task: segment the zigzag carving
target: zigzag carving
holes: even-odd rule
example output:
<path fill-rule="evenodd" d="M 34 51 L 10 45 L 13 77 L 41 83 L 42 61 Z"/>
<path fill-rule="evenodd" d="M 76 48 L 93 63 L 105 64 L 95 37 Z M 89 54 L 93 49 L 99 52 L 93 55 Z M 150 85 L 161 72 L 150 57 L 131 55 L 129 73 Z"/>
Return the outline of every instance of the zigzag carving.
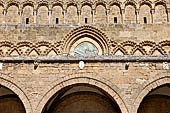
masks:
<path fill-rule="evenodd" d="M 45 41 L 43 41 L 35 43 L 25 41 L 16 43 L 13 43 L 9 41 L 1 41 L 0 44 L 0 56 L 55 56 L 63 54 L 63 41 L 52 43 Z M 136 43 L 132 41 L 126 41 L 121 43 L 117 43 L 117 42 L 111 40 L 109 46 L 109 55 L 170 55 L 170 41 L 166 40 L 167 41 L 162 41 L 158 43 L 157 43 L 150 41 L 144 41 L 140 43 Z"/>

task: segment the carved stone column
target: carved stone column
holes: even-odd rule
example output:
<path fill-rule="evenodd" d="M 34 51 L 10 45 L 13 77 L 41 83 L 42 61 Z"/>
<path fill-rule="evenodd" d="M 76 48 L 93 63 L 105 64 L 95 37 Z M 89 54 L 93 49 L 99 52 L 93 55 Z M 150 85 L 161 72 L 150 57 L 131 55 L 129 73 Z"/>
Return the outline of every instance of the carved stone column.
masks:
<path fill-rule="evenodd" d="M 94 21 L 95 9 L 92 9 L 92 24 L 94 24 Z"/>
<path fill-rule="evenodd" d="M 107 19 L 107 23 L 109 26 L 109 16 L 110 10 L 108 9 L 106 11 Z"/>
<path fill-rule="evenodd" d="M 34 24 L 36 24 L 36 21 L 37 11 L 38 10 L 34 9 L 34 14 L 33 12 L 34 16 Z"/>
<path fill-rule="evenodd" d="M 155 9 L 152 9 L 151 11 L 152 23 L 153 25 L 154 21 L 155 13 Z"/>
<path fill-rule="evenodd" d="M 121 18 L 122 24 L 126 23 L 124 22 L 125 18 L 125 9 L 122 9 L 121 14 Z"/>
<path fill-rule="evenodd" d="M 80 18 L 81 12 L 79 9 L 78 14 L 78 25 L 80 25 L 80 20 L 81 22 Z"/>
<path fill-rule="evenodd" d="M 22 22 L 22 9 L 19 9 L 19 13 L 18 11 L 19 17 L 19 24 L 23 23 Z"/>
<path fill-rule="evenodd" d="M 66 24 L 66 10 L 64 8 L 63 10 L 64 22 L 62 23 Z"/>
<path fill-rule="evenodd" d="M 49 9 L 48 12 L 48 24 L 51 24 L 51 9 Z"/>
<path fill-rule="evenodd" d="M 7 10 L 5 9 L 3 9 L 3 20 L 2 24 L 6 24 L 6 16 Z"/>
<path fill-rule="evenodd" d="M 170 8 L 168 8 L 167 11 L 167 19 L 168 25 L 170 22 L 170 15 L 169 17 L 170 13 Z"/>
<path fill-rule="evenodd" d="M 139 9 L 136 9 L 136 24 L 139 24 L 140 23 L 139 18 Z"/>

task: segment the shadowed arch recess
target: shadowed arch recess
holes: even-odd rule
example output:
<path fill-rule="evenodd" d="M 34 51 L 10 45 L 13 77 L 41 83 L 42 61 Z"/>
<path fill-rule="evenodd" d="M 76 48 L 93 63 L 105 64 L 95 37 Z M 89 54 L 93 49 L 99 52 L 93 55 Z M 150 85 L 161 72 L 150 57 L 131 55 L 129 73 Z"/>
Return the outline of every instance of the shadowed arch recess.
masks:
<path fill-rule="evenodd" d="M 135 94 L 136 96 L 134 101 L 133 106 L 131 110 L 131 112 L 136 113 L 137 113 L 139 107 L 143 100 L 150 92 L 159 87 L 163 85 L 168 84 L 170 83 L 170 76 L 164 73 L 165 74 L 161 73 L 163 74 L 157 75 L 154 77 L 149 79 L 148 81 L 144 82 L 144 84 L 140 87 L 139 87 L 137 92 Z"/>
<path fill-rule="evenodd" d="M 0 85 L 7 88 L 16 94 L 18 97 L 22 102 L 24 106 L 26 113 L 33 113 L 32 107 L 30 102 L 27 96 L 26 97 L 26 93 L 22 90 L 22 85 L 17 81 L 13 78 L 9 77 L 8 77 L 5 75 L 0 75 Z"/>
<path fill-rule="evenodd" d="M 51 84 L 50 86 L 52 87 L 49 87 L 43 91 L 47 91 L 46 92 L 42 98 L 41 98 L 39 103 L 38 103 L 36 111 L 38 112 L 42 112 L 44 108 L 47 103 L 57 92 L 62 90 L 64 88 L 68 86 L 79 84 L 85 84 L 93 86 L 98 88 L 105 92 L 116 102 L 120 109 L 122 113 L 128 113 L 127 107 L 126 106 L 121 96 L 120 97 L 120 92 L 118 88 L 114 85 L 108 81 L 100 77 L 92 76 L 94 75 L 89 75 L 87 74 L 86 76 L 78 75 L 68 75 L 52 83 L 49 84 Z"/>
<path fill-rule="evenodd" d="M 87 42 L 86 37 L 94 41 L 95 42 L 100 46 L 102 54 L 107 54 L 109 53 L 109 49 L 110 39 L 108 39 L 106 35 L 96 28 L 89 26 L 81 26 L 83 27 L 79 27 L 73 30 L 69 33 L 68 34 L 66 37 L 65 39 L 64 37 L 64 46 L 63 44 L 64 53 L 69 54 L 70 52 L 70 50 L 73 44 L 79 40 L 84 38 Z"/>

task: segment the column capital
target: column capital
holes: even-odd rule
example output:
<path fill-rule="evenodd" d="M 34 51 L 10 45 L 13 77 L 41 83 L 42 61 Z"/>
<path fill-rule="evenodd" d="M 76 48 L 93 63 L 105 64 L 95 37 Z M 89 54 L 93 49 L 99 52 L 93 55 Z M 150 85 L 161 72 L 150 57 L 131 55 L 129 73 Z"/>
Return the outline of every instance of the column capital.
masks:
<path fill-rule="evenodd" d="M 151 13 L 154 14 L 155 13 L 155 9 L 151 9 Z"/>
<path fill-rule="evenodd" d="M 110 11 L 110 9 L 106 9 L 106 15 L 109 15 Z"/>

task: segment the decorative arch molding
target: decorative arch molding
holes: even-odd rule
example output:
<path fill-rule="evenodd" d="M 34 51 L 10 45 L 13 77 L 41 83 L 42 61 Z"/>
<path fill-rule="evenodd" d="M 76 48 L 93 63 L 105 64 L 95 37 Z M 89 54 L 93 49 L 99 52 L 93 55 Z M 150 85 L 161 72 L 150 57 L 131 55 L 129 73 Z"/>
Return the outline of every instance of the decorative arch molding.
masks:
<path fill-rule="evenodd" d="M 70 50 L 73 44 L 80 39 L 86 37 L 88 37 L 97 42 L 100 46 L 102 50 L 102 54 L 109 54 L 109 51 L 110 39 L 108 39 L 108 37 L 98 29 L 90 26 L 83 26 L 79 27 L 73 30 L 69 33 L 68 33 L 64 39 L 64 43 L 62 49 L 63 49 L 63 53 L 68 54 L 70 53 Z"/>
<path fill-rule="evenodd" d="M 124 9 L 127 7 L 125 6 L 131 5 L 136 9 L 137 8 L 137 4 L 135 0 L 126 0 L 124 3 L 124 7 L 125 5 Z"/>
<path fill-rule="evenodd" d="M 47 1 L 38 1 L 38 3 L 36 4 L 38 4 L 36 8 L 37 10 L 38 12 L 38 10 L 41 6 L 45 6 L 49 9 L 50 4 L 49 6 L 50 3 Z"/>
<path fill-rule="evenodd" d="M 51 5 L 52 3 L 52 8 L 56 6 L 60 6 L 63 10 L 63 6 L 64 2 L 59 0 L 57 0 L 59 1 L 56 0 L 52 1 Z"/>
<path fill-rule="evenodd" d="M 0 85 L 1 85 L 9 89 L 15 93 L 19 98 L 22 102 L 24 106 L 26 113 L 33 113 L 33 112 L 32 108 L 31 103 L 26 95 L 26 93 L 21 89 L 23 89 L 21 84 L 16 80 L 13 78 L 3 74 L 0 74 Z"/>
<path fill-rule="evenodd" d="M 99 0 L 94 2 L 95 8 L 96 10 L 97 6 L 101 5 L 105 7 L 105 9 L 108 9 L 108 3 L 106 1 L 102 0 Z"/>
<path fill-rule="evenodd" d="M 149 0 L 141 0 L 143 1 L 139 1 L 138 5 L 139 3 L 139 7 L 143 7 L 141 6 L 146 5 L 150 7 L 150 9 L 153 9 L 152 4 L 153 3 Z"/>
<path fill-rule="evenodd" d="M 155 4 L 154 8 L 158 5 L 163 5 L 167 11 L 166 1 L 164 0 L 157 0 L 153 3 Z"/>
<path fill-rule="evenodd" d="M 81 9 L 80 10 L 85 6 L 87 5 L 88 6 L 92 9 L 93 4 L 94 3 L 88 0 L 84 0 L 80 3 L 80 7 Z"/>
<path fill-rule="evenodd" d="M 43 109 L 51 97 L 57 93 L 57 92 L 66 87 L 71 85 L 82 84 L 88 84 L 99 88 L 103 90 L 104 91 L 115 100 L 119 107 L 122 113 L 129 113 L 125 103 L 124 102 L 122 98 L 120 90 L 114 84 L 107 80 L 106 80 L 103 78 L 95 75 L 89 74 L 83 75 L 78 74 L 74 75 L 68 75 L 52 83 L 50 83 L 50 87 L 49 87 L 43 91 L 47 91 L 46 92 L 42 98 L 40 100 L 36 108 L 37 108 L 36 111 L 37 113 L 41 113 Z"/>
<path fill-rule="evenodd" d="M 21 4 L 19 1 L 13 0 L 8 1 L 6 4 L 7 4 L 6 7 L 7 11 L 9 7 L 14 5 L 15 6 L 19 9 L 19 8 Z"/>
<path fill-rule="evenodd" d="M 71 0 L 65 3 L 66 5 L 66 12 L 67 10 L 70 6 L 73 6 L 77 8 L 77 12 L 79 10 L 78 5 L 79 7 L 79 3 L 73 0 Z"/>
<path fill-rule="evenodd" d="M 35 8 L 35 3 L 33 1 L 29 0 L 26 0 L 21 3 L 23 7 L 23 10 L 26 6 L 30 6 L 34 8 Z"/>
<path fill-rule="evenodd" d="M 133 105 L 131 109 L 131 113 L 137 113 L 137 111 L 141 103 L 146 95 L 149 94 L 150 91 L 156 88 L 165 84 L 166 84 L 170 83 L 170 77 L 169 73 L 162 73 L 157 75 L 153 77 L 152 77 L 141 85 L 138 89 L 137 87 L 137 90 L 134 96 L 135 100 L 134 99 Z"/>
<path fill-rule="evenodd" d="M 0 1 L 0 7 L 1 5 L 4 9 L 4 5 L 5 3 L 1 0 Z"/>
<path fill-rule="evenodd" d="M 121 2 L 117 0 L 112 0 L 114 1 L 109 2 L 109 9 L 113 6 L 115 5 L 119 7 L 120 8 L 120 12 L 121 12 L 121 8 L 122 4 Z"/>

